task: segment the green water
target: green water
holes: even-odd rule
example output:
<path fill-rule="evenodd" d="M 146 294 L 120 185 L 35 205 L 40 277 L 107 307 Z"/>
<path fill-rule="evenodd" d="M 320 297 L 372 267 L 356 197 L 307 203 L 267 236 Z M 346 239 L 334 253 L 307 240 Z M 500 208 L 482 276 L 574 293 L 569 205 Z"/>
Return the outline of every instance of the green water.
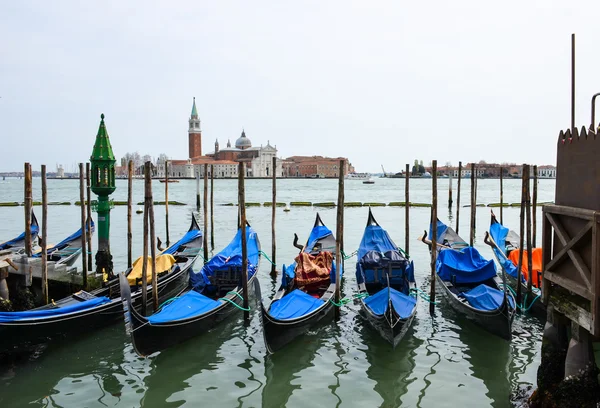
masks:
<path fill-rule="evenodd" d="M 509 406 L 509 395 L 520 387 L 534 384 L 539 363 L 542 322 L 530 316 L 517 316 L 513 326 L 513 340 L 508 342 L 490 334 L 456 314 L 441 297 L 434 318 L 429 315 L 429 305 L 421 301 L 413 326 L 395 350 L 365 325 L 357 313 L 359 307 L 351 303 L 342 308 L 340 321 L 322 324 L 275 355 L 266 356 L 256 302 L 251 301 L 252 313 L 247 328 L 238 314 L 204 335 L 147 358 L 137 357 L 121 324 L 55 342 L 0 368 L 0 407 L 36 406 L 47 407 L 174 407 L 185 406 L 254 407 L 399 407 L 462 407 Z M 295 231 L 304 242 L 314 221 L 316 208 L 293 207 L 289 214 L 277 209 L 278 264 L 290 263 L 297 251 L 291 244 Z M 236 208 L 218 205 L 237 201 L 237 180 L 215 180 L 215 246 L 216 252 L 232 239 L 237 221 Z M 279 180 L 277 201 L 337 201 L 337 180 Z M 376 179 L 375 185 L 364 185 L 359 181 L 346 181 L 346 201 L 381 202 L 404 201 L 404 179 Z M 418 286 L 429 291 L 429 258 L 427 247 L 415 239 L 429 225 L 429 208 L 412 208 L 410 214 L 410 255 L 414 259 Z M 73 206 L 51 206 L 49 210 L 49 242 L 56 242 L 79 228 L 80 208 Z M 122 269 L 126 259 L 126 207 L 117 207 L 112 211 L 111 243 L 116 269 Z M 357 249 L 367 217 L 367 208 L 347 208 L 345 212 L 345 244 L 347 254 Z M 382 207 L 373 210 L 377 219 L 399 245 L 404 246 L 404 208 Z M 258 233 L 264 252 L 271 253 L 271 208 L 252 207 L 247 210 L 248 220 Z M 23 231 L 23 207 L 0 207 L 0 241 L 11 238 Z M 49 180 L 48 200 L 53 201 L 76 201 L 79 195 L 77 180 Z M 169 208 L 171 241 L 187 231 L 193 205 Z M 246 180 L 247 202 L 271 201 L 271 186 L 269 180 Z M 195 204 L 196 182 L 191 180 L 169 185 L 169 199 Z M 477 208 L 477 246 L 485 257 L 492 258 L 492 251 L 481 241 L 489 223 L 489 208 Z M 23 201 L 22 180 L 8 179 L 0 184 L 0 201 Z M 499 180 L 479 180 L 478 203 L 499 202 Z M 439 180 L 440 220 L 455 225 L 456 203 L 452 212 L 447 210 L 448 180 Z M 431 202 L 431 181 L 412 179 L 411 202 Z M 259 273 L 263 298 L 267 301 L 279 285 L 269 277 L 270 265 L 264 258 Z M 355 291 L 355 257 L 347 261 L 342 294 L 350 297 Z M 505 202 L 520 202 L 520 180 L 507 180 L 504 187 Z M 539 201 L 553 201 L 554 180 L 539 180 Z M 134 256 L 141 255 L 142 215 L 134 215 Z M 518 208 L 505 208 L 504 224 L 518 230 Z M 469 208 L 460 208 L 460 233 L 468 240 Z M 164 239 L 164 207 L 155 207 L 157 235 Z M 323 222 L 334 230 L 336 209 L 319 209 Z M 118 180 L 114 200 L 126 200 L 126 181 Z M 134 185 L 135 202 L 143 201 L 143 181 L 137 180 Z M 164 200 L 164 185 L 157 182 L 153 184 L 155 200 Z M 470 202 L 469 182 L 463 179 L 462 204 Z M 39 179 L 34 179 L 34 201 L 40 198 Z M 36 206 L 36 213 L 41 221 L 41 209 Z"/>

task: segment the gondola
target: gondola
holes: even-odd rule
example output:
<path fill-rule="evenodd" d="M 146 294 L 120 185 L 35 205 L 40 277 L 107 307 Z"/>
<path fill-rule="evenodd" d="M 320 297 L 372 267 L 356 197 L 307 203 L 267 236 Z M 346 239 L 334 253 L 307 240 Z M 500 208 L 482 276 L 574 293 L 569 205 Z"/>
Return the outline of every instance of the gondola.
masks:
<path fill-rule="evenodd" d="M 395 347 L 400 341 L 412 323 L 417 309 L 416 286 L 414 275 L 414 264 L 392 240 L 386 231 L 377 222 L 369 208 L 368 221 L 359 247 L 357 256 L 356 273 L 361 311 L 370 325 Z"/>
<path fill-rule="evenodd" d="M 130 288 L 124 276 L 120 276 L 122 297 L 125 311 L 127 330 L 130 334 L 135 351 L 142 356 L 146 356 L 204 333 L 231 314 L 240 309 L 243 302 L 242 293 L 242 228 L 239 228 L 237 233 L 229 245 L 208 261 L 198 273 L 190 273 L 188 289 L 180 295 L 162 305 L 157 312 L 146 318 L 132 307 Z M 256 232 L 248 225 L 245 229 L 247 247 L 248 271 L 248 288 L 255 281 L 260 259 L 260 244 Z"/>
<path fill-rule="evenodd" d="M 80 228 L 74 233 L 52 247 L 47 249 L 47 260 L 55 262 L 57 265 L 64 264 L 68 266 L 72 266 L 80 255 L 82 250 L 81 241 L 82 229 Z M 95 225 L 92 219 L 90 221 L 92 234 L 95 230 Z M 34 258 L 41 258 L 42 254 L 41 251 L 33 255 Z M 86 224 L 86 231 L 87 229 L 87 222 Z"/>
<path fill-rule="evenodd" d="M 0 349 L 7 351 L 11 349 L 38 343 L 42 343 L 60 336 L 70 334 L 84 334 L 121 319 L 123 311 L 120 296 L 118 278 L 111 278 L 103 287 L 90 292 L 80 291 L 70 296 L 36 309 L 20 312 L 0 312 Z M 165 259 L 172 257 L 173 264 L 158 275 L 159 301 L 165 301 L 180 293 L 187 286 L 189 271 L 199 255 L 202 243 L 202 232 L 193 216 L 190 229 L 182 238 L 163 252 Z M 141 280 L 134 276 L 140 269 L 141 263 L 138 261 L 135 266 L 126 271 L 124 275 L 133 279 L 134 290 L 131 301 L 135 308 L 141 307 Z M 148 289 L 149 297 L 153 291 L 150 284 Z"/>
<path fill-rule="evenodd" d="M 24 232 L 20 234 L 20 235 L 13 239 L 0 244 L 0 251 L 5 250 L 11 250 L 15 252 L 22 250 L 25 246 L 25 237 L 26 233 Z M 39 225 L 34 213 L 32 209 L 31 214 L 31 221 L 30 225 L 31 235 L 32 244 L 37 237 L 39 232 Z"/>
<path fill-rule="evenodd" d="M 517 289 L 518 265 L 520 242 L 519 236 L 516 232 L 505 227 L 498 221 L 492 210 L 491 215 L 489 235 L 487 232 L 484 242 L 491 247 L 496 258 L 506 276 L 507 282 L 515 293 Z M 534 272 L 532 276 L 532 287 L 530 291 L 527 290 L 528 264 L 527 266 L 527 251 L 524 252 L 522 268 L 522 283 L 521 288 L 523 295 L 524 303 L 524 309 L 530 310 L 534 314 L 543 317 L 546 313 L 546 307 L 540 302 L 541 289 L 541 248 L 534 248 L 532 251 L 532 268 Z"/>
<path fill-rule="evenodd" d="M 272 353 L 278 350 L 305 332 L 318 322 L 333 317 L 333 299 L 335 292 L 335 263 L 333 255 L 336 245 L 335 239 L 330 229 L 325 226 L 317 212 L 315 223 L 305 246 L 301 250 L 294 263 L 283 268 L 281 285 L 272 300 L 267 309 L 261 300 L 263 333 L 267 350 Z"/>
<path fill-rule="evenodd" d="M 515 313 L 515 301 L 507 287 L 498 276 L 494 260 L 487 260 L 473 247 L 468 245 L 452 228 L 437 220 L 437 244 L 436 281 L 451 305 L 458 313 L 462 314 L 493 334 L 510 341 L 512 334 L 512 324 Z M 427 231 L 421 239 L 431 247 L 432 243 L 426 239 Z M 432 234 L 430 225 L 429 238 Z"/>

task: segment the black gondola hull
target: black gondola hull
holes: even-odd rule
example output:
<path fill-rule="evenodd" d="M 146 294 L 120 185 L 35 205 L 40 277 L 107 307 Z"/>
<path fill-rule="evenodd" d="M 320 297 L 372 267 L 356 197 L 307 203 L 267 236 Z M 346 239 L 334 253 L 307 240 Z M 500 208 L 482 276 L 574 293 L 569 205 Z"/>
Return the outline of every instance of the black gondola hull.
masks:
<path fill-rule="evenodd" d="M 149 323 L 139 312 L 135 311 L 128 313 L 132 331 L 131 335 L 133 344 L 137 353 L 142 356 L 147 356 L 154 353 L 176 345 L 207 332 L 219 323 L 227 318 L 235 312 L 241 312 L 240 309 L 229 302 L 224 302 L 222 305 L 202 315 L 182 320 L 172 321 L 167 323 L 153 324 Z M 240 307 L 244 306 L 241 297 L 233 297 L 232 301 Z M 248 281 L 248 286 L 253 285 L 256 278 L 256 273 Z"/>
<path fill-rule="evenodd" d="M 436 273 L 436 279 L 437 283 L 441 288 L 445 297 L 449 302 L 453 309 L 465 316 L 489 332 L 507 340 L 511 340 L 512 334 L 512 322 L 514 318 L 514 310 L 508 305 L 508 297 L 506 297 L 500 307 L 496 310 L 490 311 L 477 310 L 464 303 L 450 290 L 439 276 Z"/>
<path fill-rule="evenodd" d="M 392 310 L 386 312 L 387 316 L 383 315 L 377 315 L 372 313 L 361 298 L 361 313 L 370 326 L 374 329 L 387 341 L 394 347 L 396 347 L 402 339 L 410 327 L 416 314 L 416 307 L 408 318 L 402 319 L 397 313 L 392 306 Z"/>
<path fill-rule="evenodd" d="M 275 318 L 271 316 L 261 301 L 261 317 L 263 329 L 264 340 L 268 351 L 272 353 L 282 348 L 296 338 L 307 332 L 312 327 L 322 321 L 332 320 L 334 315 L 334 306 L 331 302 L 327 301 L 325 305 L 307 315 L 297 319 L 281 320 Z"/>

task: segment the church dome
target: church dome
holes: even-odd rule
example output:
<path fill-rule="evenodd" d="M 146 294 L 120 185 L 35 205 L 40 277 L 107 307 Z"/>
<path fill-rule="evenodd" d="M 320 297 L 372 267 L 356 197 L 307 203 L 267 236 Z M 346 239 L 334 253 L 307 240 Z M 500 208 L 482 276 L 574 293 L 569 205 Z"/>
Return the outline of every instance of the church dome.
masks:
<path fill-rule="evenodd" d="M 235 143 L 235 147 L 239 149 L 246 149 L 252 147 L 252 145 L 250 139 L 246 137 L 245 131 L 243 129 L 241 136 L 237 139 Z"/>

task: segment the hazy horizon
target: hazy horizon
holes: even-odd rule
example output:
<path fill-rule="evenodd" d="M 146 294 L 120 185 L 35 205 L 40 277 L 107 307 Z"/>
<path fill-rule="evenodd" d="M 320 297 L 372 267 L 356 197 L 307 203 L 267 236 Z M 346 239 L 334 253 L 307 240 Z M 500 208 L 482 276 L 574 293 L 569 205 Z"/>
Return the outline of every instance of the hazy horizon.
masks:
<path fill-rule="evenodd" d="M 347 157 L 359 172 L 398 172 L 417 158 L 427 164 L 436 158 L 439 164 L 474 161 L 555 164 L 558 131 L 570 128 L 570 34 L 577 34 L 576 126 L 589 125 L 591 96 L 600 90 L 600 78 L 595 71 L 600 58 L 595 52 L 599 38 L 594 24 L 585 23 L 600 12 L 599 2 L 511 1 L 496 5 L 471 1 L 420 3 L 332 1 L 278 2 L 182 2 L 173 3 L 124 2 L 25 1 L 0 3 L 0 53 L 0 136 L 5 149 L 0 172 L 21 171 L 26 160 L 37 170 L 43 162 L 51 172 L 61 163 L 68 172 L 75 163 L 89 160 L 102 112 L 117 161 L 128 151 L 185 160 L 188 155 L 187 123 L 195 96 L 202 127 L 204 153 L 213 151 L 216 138 L 223 147 L 229 138 L 233 144 L 244 128 L 253 145 L 276 144 L 279 156 L 316 155 Z"/>

